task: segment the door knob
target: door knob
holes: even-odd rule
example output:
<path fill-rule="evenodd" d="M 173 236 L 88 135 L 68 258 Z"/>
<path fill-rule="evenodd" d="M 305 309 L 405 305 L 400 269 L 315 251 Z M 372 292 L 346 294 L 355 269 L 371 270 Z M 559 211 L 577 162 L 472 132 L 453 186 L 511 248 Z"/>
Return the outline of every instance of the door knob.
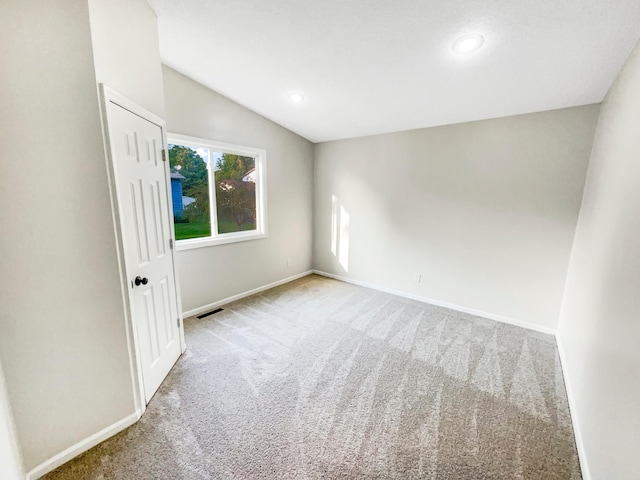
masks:
<path fill-rule="evenodd" d="M 142 284 L 142 285 L 146 285 L 148 282 L 148 278 L 144 277 L 137 276 L 134 281 L 135 285 L 138 286 Z"/>

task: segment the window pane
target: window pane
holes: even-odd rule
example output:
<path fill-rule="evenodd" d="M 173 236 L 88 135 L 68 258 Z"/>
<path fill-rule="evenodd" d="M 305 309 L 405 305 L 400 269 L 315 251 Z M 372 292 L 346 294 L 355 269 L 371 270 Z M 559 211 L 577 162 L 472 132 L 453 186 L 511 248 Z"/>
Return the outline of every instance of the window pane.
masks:
<path fill-rule="evenodd" d="M 169 145 L 169 157 L 171 172 L 171 186 L 176 240 L 194 238 L 207 237 L 211 235 L 208 169 L 209 159 L 209 150 L 204 148 L 192 147 L 180 145 Z"/>
<path fill-rule="evenodd" d="M 215 165 L 216 201 L 216 210 L 219 234 L 235 232 L 256 230 L 256 181 L 255 158 L 220 152 L 213 152 Z"/>

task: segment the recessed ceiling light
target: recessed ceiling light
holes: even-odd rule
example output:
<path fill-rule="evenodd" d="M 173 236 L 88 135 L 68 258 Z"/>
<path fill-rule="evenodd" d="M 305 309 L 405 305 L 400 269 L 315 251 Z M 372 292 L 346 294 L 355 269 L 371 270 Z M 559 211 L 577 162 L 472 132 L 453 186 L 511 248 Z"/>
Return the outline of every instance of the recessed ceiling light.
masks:
<path fill-rule="evenodd" d="M 484 41 L 484 37 L 475 33 L 470 35 L 466 35 L 460 38 L 454 42 L 453 46 L 453 50 L 458 53 L 468 53 L 479 49 L 483 45 Z"/>
<path fill-rule="evenodd" d="M 306 98 L 301 94 L 297 93 L 293 93 L 289 95 L 290 100 L 295 103 L 301 103 Z"/>

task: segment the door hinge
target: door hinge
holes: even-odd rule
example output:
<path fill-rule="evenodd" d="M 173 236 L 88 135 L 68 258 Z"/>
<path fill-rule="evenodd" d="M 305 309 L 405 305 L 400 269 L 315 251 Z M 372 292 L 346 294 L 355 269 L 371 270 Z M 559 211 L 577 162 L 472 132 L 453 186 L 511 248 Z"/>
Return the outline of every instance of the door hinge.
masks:
<path fill-rule="evenodd" d="M 177 325 L 179 329 L 181 325 L 181 321 L 179 316 L 177 319 Z"/>
<path fill-rule="evenodd" d="M 166 156 L 166 151 L 164 148 L 162 151 L 162 159 L 165 163 L 167 159 Z"/>
<path fill-rule="evenodd" d="M 174 247 L 174 242 L 172 238 L 171 239 L 170 237 L 169 242 L 170 249 L 173 249 Z"/>

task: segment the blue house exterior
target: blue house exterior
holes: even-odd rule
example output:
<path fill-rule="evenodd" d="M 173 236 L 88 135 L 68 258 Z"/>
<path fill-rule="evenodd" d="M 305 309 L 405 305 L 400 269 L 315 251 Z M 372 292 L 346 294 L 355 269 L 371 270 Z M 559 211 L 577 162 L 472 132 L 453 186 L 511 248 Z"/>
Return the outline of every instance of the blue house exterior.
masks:
<path fill-rule="evenodd" d="M 182 181 L 186 178 L 177 172 L 171 171 L 171 191 L 173 211 L 174 217 L 181 218 L 184 206 L 183 205 L 182 185 Z"/>

